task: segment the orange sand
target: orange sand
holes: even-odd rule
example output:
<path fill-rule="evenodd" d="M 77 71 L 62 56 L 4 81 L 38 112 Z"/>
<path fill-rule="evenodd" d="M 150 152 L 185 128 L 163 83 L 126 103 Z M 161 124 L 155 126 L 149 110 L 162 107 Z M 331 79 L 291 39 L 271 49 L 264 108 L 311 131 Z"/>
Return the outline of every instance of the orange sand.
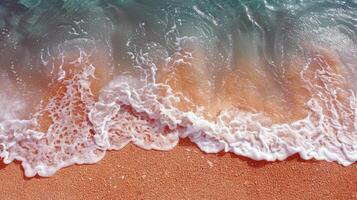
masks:
<path fill-rule="evenodd" d="M 254 161 L 227 153 L 215 154 L 203 154 L 192 144 L 186 140 L 180 143 L 180 145 L 170 152 L 146 151 L 130 145 L 120 151 L 109 152 L 103 160 L 94 165 L 73 166 L 61 170 L 51 178 L 25 178 L 19 164 L 1 165 L 0 176 L 0 199 L 133 199 L 357 199 L 357 164 L 348 167 L 344 167 L 335 163 L 312 161 L 304 161 L 295 156 L 286 161 L 269 163 L 264 161 Z"/>

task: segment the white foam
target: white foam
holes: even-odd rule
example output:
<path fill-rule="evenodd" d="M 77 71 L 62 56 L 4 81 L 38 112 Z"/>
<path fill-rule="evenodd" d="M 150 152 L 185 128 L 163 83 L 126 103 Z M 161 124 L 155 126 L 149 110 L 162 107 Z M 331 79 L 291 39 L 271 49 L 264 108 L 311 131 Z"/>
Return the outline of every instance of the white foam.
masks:
<path fill-rule="evenodd" d="M 19 120 L 6 121 L 1 124 L 0 135 L 0 143 L 3 148 L 1 156 L 6 164 L 16 160 L 22 161 L 26 176 L 33 176 L 37 174 L 41 176 L 51 176 L 58 170 L 64 167 L 75 164 L 92 163 L 98 162 L 104 155 L 105 152 L 99 149 L 95 143 L 94 136 L 91 123 L 87 119 L 87 114 L 84 112 L 88 112 L 93 103 L 93 99 L 89 87 L 89 77 L 93 74 L 92 66 L 83 66 L 83 73 L 75 74 L 72 78 L 61 80 L 63 91 L 60 88 L 57 92 L 41 110 L 36 114 L 32 120 L 19 121 Z M 38 123 L 42 116 L 47 116 L 51 123 L 46 131 L 41 131 Z"/>
<path fill-rule="evenodd" d="M 6 164 L 16 160 L 22 161 L 26 176 L 51 176 L 58 170 L 69 165 L 98 162 L 104 155 L 106 150 L 119 150 L 130 142 L 144 149 L 169 150 L 175 147 L 181 138 L 189 138 L 192 142 L 196 143 L 201 150 L 208 153 L 216 153 L 220 151 L 230 152 L 257 160 L 282 160 L 293 154 L 298 153 L 304 159 L 312 159 L 334 161 L 346 166 L 357 161 L 357 139 L 356 128 L 357 100 L 353 92 L 339 87 L 339 83 L 344 81 L 342 77 L 333 73 L 329 68 L 322 68 L 315 69 L 313 79 L 307 77 L 310 66 L 306 65 L 300 75 L 313 95 L 311 99 L 304 105 L 309 112 L 305 118 L 284 124 L 277 124 L 265 123 L 270 120 L 261 113 L 253 113 L 235 109 L 223 110 L 215 121 L 208 120 L 198 111 L 185 112 L 176 107 L 177 103 L 184 100 L 179 94 L 175 94 L 169 86 L 162 84 L 152 83 L 130 76 L 118 76 L 102 89 L 97 103 L 90 89 L 91 79 L 94 75 L 94 67 L 83 60 L 86 56 L 81 54 L 81 59 L 74 63 L 81 73 L 75 73 L 71 76 L 63 72 L 59 74 L 64 77 L 55 80 L 54 85 L 60 84 L 63 90 L 59 89 L 30 120 L 20 120 L 7 118 L 0 123 L 0 155 Z M 45 115 L 50 121 L 46 130 L 40 129 L 39 124 Z M 339 96 L 348 96 L 347 101 L 337 101 Z M 324 87 L 314 83 L 317 78 Z"/>
<path fill-rule="evenodd" d="M 355 118 L 351 119 L 344 118 L 347 112 L 354 115 L 356 111 L 355 106 L 356 99 L 351 91 L 349 108 L 345 108 L 346 105 L 338 104 L 320 105 L 322 100 L 310 99 L 306 105 L 310 111 L 306 118 L 287 124 L 274 124 L 268 127 L 264 122 L 264 116 L 258 113 L 250 113 L 237 110 L 226 111 L 221 114 L 216 122 L 211 122 L 192 112 L 182 112 L 173 106 L 173 101 L 175 97 L 169 88 L 161 85 L 151 84 L 138 88 L 130 86 L 133 80 L 127 82 L 122 79 L 116 79 L 103 92 L 99 101 L 91 112 L 91 119 L 97 118 L 94 113 L 101 111 L 101 116 L 116 115 L 121 117 L 116 119 L 110 118 L 110 126 L 121 123 L 123 118 L 127 118 L 128 112 L 122 113 L 121 106 L 129 106 L 140 116 L 145 117 L 146 121 L 153 121 L 139 126 L 149 126 L 152 136 L 161 142 L 152 146 L 152 142 L 148 143 L 142 141 L 143 133 L 139 131 L 130 132 L 130 139 L 120 144 L 120 148 L 130 141 L 145 149 L 155 149 L 164 150 L 171 149 L 178 141 L 178 137 L 188 137 L 207 153 L 214 153 L 224 150 L 248 157 L 257 160 L 282 160 L 293 154 L 298 153 L 305 159 L 313 159 L 331 161 L 336 161 L 343 165 L 350 165 L 356 161 L 357 147 L 357 139 L 355 131 Z M 101 130 L 102 135 L 110 129 L 107 124 L 108 120 L 97 119 L 92 122 L 97 127 L 107 127 Z M 164 125 L 169 128 L 170 134 L 166 135 L 153 129 Z M 139 123 L 135 123 L 132 115 L 125 127 L 130 126 L 136 130 Z M 324 109 L 337 110 L 331 117 L 325 116 Z M 158 96 L 157 90 L 166 90 L 167 96 Z M 109 130 L 107 140 L 113 141 L 113 135 Z M 322 94 L 332 96 L 335 91 L 330 91 L 330 93 Z M 115 143 L 107 142 L 115 147 Z M 104 114 L 105 110 L 110 112 Z M 162 140 L 171 142 L 162 142 Z M 325 108 L 322 106 L 330 106 Z"/>

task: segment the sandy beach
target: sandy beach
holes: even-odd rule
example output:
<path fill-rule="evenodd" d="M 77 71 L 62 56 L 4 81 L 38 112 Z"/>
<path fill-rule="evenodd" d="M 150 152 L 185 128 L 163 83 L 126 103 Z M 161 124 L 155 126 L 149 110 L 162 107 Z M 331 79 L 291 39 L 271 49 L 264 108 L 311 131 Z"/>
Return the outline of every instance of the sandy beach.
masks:
<path fill-rule="evenodd" d="M 183 140 L 174 150 L 167 152 L 141 150 L 133 145 L 129 145 L 120 151 L 110 151 L 98 164 L 74 166 L 63 169 L 50 178 L 25 178 L 19 162 L 8 165 L 1 164 L 0 180 L 7 180 L 0 183 L 0 199 L 132 199 L 357 199 L 357 164 L 347 167 L 323 161 L 305 161 L 296 156 L 290 157 L 286 161 L 276 162 L 255 161 L 234 155 L 229 153 L 207 154 L 202 153 L 197 147 L 187 140 Z"/>

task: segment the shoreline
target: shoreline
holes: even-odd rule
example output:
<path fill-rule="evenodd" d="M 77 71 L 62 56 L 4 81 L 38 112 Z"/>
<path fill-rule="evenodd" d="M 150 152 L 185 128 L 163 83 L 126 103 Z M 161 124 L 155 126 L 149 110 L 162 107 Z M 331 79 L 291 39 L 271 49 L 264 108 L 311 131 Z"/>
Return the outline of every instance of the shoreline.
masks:
<path fill-rule="evenodd" d="M 310 160 L 306 161 L 295 155 L 283 161 L 270 162 L 264 161 L 256 161 L 230 153 L 206 154 L 202 152 L 192 143 L 187 139 L 181 141 L 177 147 L 168 152 L 141 149 L 131 144 L 119 151 L 111 151 L 98 163 L 91 165 L 80 165 L 72 166 L 59 170 L 54 176 L 47 178 L 38 177 L 30 178 L 25 177 L 19 161 L 8 165 L 1 163 L 0 168 L 2 172 L 0 176 L 1 180 L 7 180 L 0 183 L 0 199 L 76 199 L 80 198 L 91 199 L 153 199 L 157 198 L 170 199 L 304 199 L 357 199 L 357 164 L 345 167 L 336 163 Z"/>

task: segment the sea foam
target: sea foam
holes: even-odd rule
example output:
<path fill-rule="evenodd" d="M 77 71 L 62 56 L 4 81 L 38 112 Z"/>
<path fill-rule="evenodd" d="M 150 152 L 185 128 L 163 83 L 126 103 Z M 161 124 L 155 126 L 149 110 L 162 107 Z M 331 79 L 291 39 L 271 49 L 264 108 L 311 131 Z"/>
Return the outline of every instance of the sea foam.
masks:
<path fill-rule="evenodd" d="M 357 98 L 356 68 L 357 51 L 355 30 L 357 7 L 355 1 L 251 1 L 247 0 L 237 1 L 218 0 L 214 1 L 141 1 L 106 1 L 60 0 L 56 2 L 18 0 L 0 4 L 0 157 L 7 164 L 15 160 L 21 161 L 26 176 L 50 176 L 60 169 L 73 164 L 95 163 L 102 159 L 108 150 L 120 150 L 131 142 L 141 148 L 167 151 L 175 147 L 181 138 L 188 138 L 203 151 L 209 153 L 230 152 L 257 160 L 283 160 L 296 152 L 304 159 L 313 159 L 338 162 L 345 167 L 357 161 Z"/>
<path fill-rule="evenodd" d="M 325 64 L 319 55 L 306 64 L 298 75 L 312 95 L 304 105 L 308 112 L 305 117 L 285 123 L 274 122 L 265 113 L 248 111 L 237 107 L 228 107 L 221 110 L 215 118 L 207 118 L 204 107 L 197 106 L 182 94 L 175 91 L 168 84 L 146 81 L 154 76 L 144 79 L 125 74 L 116 76 L 100 90 L 98 99 L 92 92 L 91 85 L 95 78 L 95 66 L 88 61 L 85 51 L 80 50 L 79 57 L 70 61 L 71 68 L 60 65 L 57 77 L 50 85 L 49 97 L 43 101 L 37 112 L 28 120 L 18 120 L 15 115 L 2 117 L 0 125 L 0 156 L 6 164 L 16 160 L 22 161 L 26 176 L 52 176 L 58 169 L 75 164 L 95 163 L 102 159 L 107 150 L 119 150 L 131 143 L 148 150 L 152 149 L 166 151 L 175 147 L 181 138 L 188 138 L 206 153 L 230 152 L 257 160 L 275 161 L 285 159 L 289 156 L 297 153 L 304 159 L 335 161 L 345 166 L 352 164 L 357 160 L 357 141 L 356 126 L 357 102 L 353 91 L 344 87 L 345 79 L 331 67 Z M 181 102 L 196 109 L 186 110 L 179 107 Z M 12 96 L 1 95 L 2 99 Z M 10 101 L 19 106 L 18 101 Z M 311 64 L 317 61 L 322 65 Z M 7 100 L 1 103 L 11 102 Z"/>

